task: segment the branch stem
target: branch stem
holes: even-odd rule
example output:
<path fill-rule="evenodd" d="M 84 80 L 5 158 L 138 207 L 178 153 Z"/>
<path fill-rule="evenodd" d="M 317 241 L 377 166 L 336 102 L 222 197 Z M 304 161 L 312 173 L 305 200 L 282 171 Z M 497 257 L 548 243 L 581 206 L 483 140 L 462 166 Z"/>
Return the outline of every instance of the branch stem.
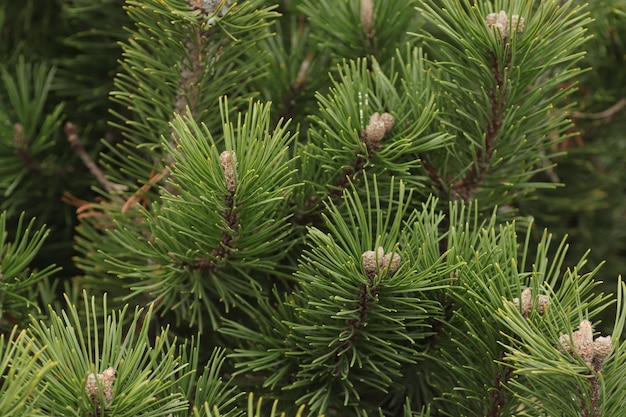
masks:
<path fill-rule="evenodd" d="M 106 178 L 101 170 L 97 165 L 90 157 L 86 151 L 80 139 L 76 125 L 68 121 L 64 127 L 64 131 L 71 146 L 74 151 L 79 157 L 90 172 L 109 194 L 114 194 L 125 190 L 128 188 L 120 184 L 113 183 Z"/>

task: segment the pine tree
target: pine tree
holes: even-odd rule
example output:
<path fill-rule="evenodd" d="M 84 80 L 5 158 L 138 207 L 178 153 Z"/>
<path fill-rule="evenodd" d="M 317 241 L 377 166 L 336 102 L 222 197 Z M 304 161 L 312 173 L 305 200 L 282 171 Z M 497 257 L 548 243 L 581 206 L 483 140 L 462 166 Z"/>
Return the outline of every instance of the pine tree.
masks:
<path fill-rule="evenodd" d="M 623 74 L 607 79 L 625 57 L 626 3 L 622 0 L 569 1 L 495 0 L 283 0 L 58 0 L 43 3 L 31 0 L 19 7 L 7 0 L 1 9 L 0 170 L 0 416 L 405 416 L 621 416 L 624 400 L 626 288 L 618 276 L 623 246 L 601 247 L 599 255 L 610 255 L 606 274 L 598 257 L 582 250 L 595 225 L 619 239 L 623 222 L 623 145 L 617 135 L 624 87 Z M 588 168 L 586 183 L 576 176 L 578 166 L 599 166 L 609 171 Z M 564 218 L 586 224 L 577 230 L 560 223 Z M 612 144 L 607 153 L 588 141 Z M 565 234 L 573 231 L 573 251 Z"/>

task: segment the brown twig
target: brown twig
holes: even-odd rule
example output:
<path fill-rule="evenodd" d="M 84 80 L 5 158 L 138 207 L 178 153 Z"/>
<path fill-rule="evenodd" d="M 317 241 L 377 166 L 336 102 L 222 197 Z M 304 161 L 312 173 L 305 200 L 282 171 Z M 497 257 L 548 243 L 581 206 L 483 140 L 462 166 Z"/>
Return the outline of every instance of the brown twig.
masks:
<path fill-rule="evenodd" d="M 29 141 L 24 132 L 23 124 L 18 123 L 14 123 L 14 142 L 15 152 L 21 160 L 25 168 L 31 173 L 40 173 L 40 167 L 39 162 L 32 157 L 28 150 L 29 145 Z"/>
<path fill-rule="evenodd" d="M 96 179 L 104 188 L 108 193 L 113 194 L 127 189 L 127 187 L 123 185 L 114 183 L 108 180 L 98 166 L 90 157 L 86 151 L 80 139 L 76 125 L 68 121 L 64 127 L 64 131 L 71 146 L 87 168 Z"/>
<path fill-rule="evenodd" d="M 510 367 L 504 367 L 504 369 L 499 370 L 496 372 L 495 379 L 491 393 L 491 415 L 495 416 L 499 416 L 502 411 L 507 405 L 509 401 L 507 385 L 511 377 L 512 372 Z"/>
<path fill-rule="evenodd" d="M 572 112 L 572 117 L 582 119 L 588 119 L 597 120 L 606 119 L 610 118 L 622 109 L 626 104 L 626 98 L 622 98 L 614 104 L 605 110 L 601 112 L 595 113 Z"/>
<path fill-rule="evenodd" d="M 362 327 L 366 326 L 368 317 L 376 302 L 379 291 L 379 285 L 375 283 L 373 278 L 370 277 L 368 283 L 362 283 L 359 287 L 356 293 L 356 300 L 353 308 L 358 312 L 358 316 L 345 321 L 346 329 L 351 336 L 341 341 L 337 341 L 330 346 L 336 352 L 348 352 L 348 356 L 351 351 L 348 347 L 356 344 L 361 332 Z M 335 357 L 335 362 L 333 374 L 337 374 L 340 372 L 343 356 L 338 353 Z"/>
<path fill-rule="evenodd" d="M 446 196 L 448 192 L 447 193 L 446 187 L 443 180 L 433 165 L 423 154 L 419 154 L 418 156 L 421 162 L 422 167 L 425 169 L 429 177 L 433 183 L 440 196 Z"/>
<path fill-rule="evenodd" d="M 111 217 L 106 211 L 111 210 L 118 206 L 116 202 L 107 201 L 101 198 L 96 199 L 100 201 L 94 202 L 84 200 L 74 196 L 70 192 L 65 192 L 60 200 L 72 206 L 76 207 L 76 211 L 77 219 L 99 219 L 92 222 L 93 226 L 98 230 L 107 230 L 115 226 Z"/>
<path fill-rule="evenodd" d="M 474 194 L 487 173 L 490 165 L 493 154 L 493 148 L 499 133 L 501 129 L 508 97 L 508 91 L 501 68 L 507 68 L 510 62 L 510 52 L 504 63 L 500 62 L 495 54 L 491 51 L 491 67 L 492 73 L 495 83 L 493 90 L 489 92 L 489 100 L 491 115 L 485 130 L 485 143 L 484 148 L 476 150 L 476 162 L 463 178 L 456 182 L 451 189 L 451 196 L 457 198 L 467 201 L 471 200 Z"/>
<path fill-rule="evenodd" d="M 227 229 L 222 230 L 221 239 L 217 244 L 215 248 L 211 250 L 210 257 L 191 262 L 184 261 L 177 266 L 193 271 L 201 271 L 208 274 L 212 273 L 218 266 L 220 261 L 228 257 L 231 252 L 236 248 L 236 241 L 238 237 L 239 227 L 239 213 L 236 208 L 234 202 L 235 191 L 231 190 L 224 198 L 226 209 L 221 213 L 227 225 Z"/>
<path fill-rule="evenodd" d="M 147 192 L 157 183 L 162 180 L 165 176 L 169 174 L 169 167 L 167 165 L 162 171 L 155 175 L 150 178 L 148 182 L 138 189 L 124 204 L 122 208 L 122 213 L 126 213 L 129 209 L 135 206 L 138 202 L 142 200 Z M 169 165 L 173 167 L 173 163 Z"/>
<path fill-rule="evenodd" d="M 599 405 L 601 394 L 601 389 L 599 380 L 599 376 L 594 376 L 589 379 L 589 385 L 591 390 L 588 401 L 585 399 L 580 400 L 580 407 L 582 412 L 582 416 L 587 417 L 601 417 L 601 411 Z M 579 387 L 578 392 L 582 397 L 585 397 L 589 394 L 583 392 Z"/>
<path fill-rule="evenodd" d="M 310 74 L 310 68 L 313 58 L 313 53 L 309 52 L 302 62 L 297 73 L 296 78 L 291 84 L 290 88 L 286 92 L 283 100 L 284 104 L 275 117 L 275 123 L 282 119 L 287 119 L 293 116 L 292 112 L 297 105 L 297 100 L 302 91 L 306 86 L 308 82 Z"/>
<path fill-rule="evenodd" d="M 301 90 L 306 83 L 309 76 L 310 68 L 311 63 L 313 58 L 313 52 L 308 52 L 305 58 L 302 62 L 300 66 L 295 80 L 292 85 L 292 89 L 295 95 Z"/>
<path fill-rule="evenodd" d="M 175 99 L 175 111 L 177 114 L 184 115 L 188 105 L 191 110 L 192 115 L 195 113 L 199 96 L 199 81 L 202 75 L 204 68 L 204 64 L 206 60 L 205 51 L 203 47 L 203 34 L 200 30 L 196 30 L 185 42 L 185 48 L 187 52 L 180 66 L 180 74 L 181 78 L 178 92 Z M 218 60 L 216 55 L 215 60 Z"/>

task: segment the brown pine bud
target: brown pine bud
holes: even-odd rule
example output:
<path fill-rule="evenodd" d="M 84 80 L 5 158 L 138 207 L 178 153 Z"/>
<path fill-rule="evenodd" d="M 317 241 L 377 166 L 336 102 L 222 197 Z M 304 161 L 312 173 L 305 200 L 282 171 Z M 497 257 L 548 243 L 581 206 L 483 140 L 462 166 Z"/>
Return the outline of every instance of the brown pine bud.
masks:
<path fill-rule="evenodd" d="M 577 352 L 587 365 L 597 372 L 601 371 L 603 366 L 604 360 L 612 351 L 612 341 L 611 336 L 600 336 L 593 340 L 593 328 L 590 320 L 583 320 L 579 325 L 579 329 L 573 332 L 572 337 L 568 335 L 560 335 L 559 340 L 560 346 L 559 350 L 570 353 Z"/>
<path fill-rule="evenodd" d="M 384 269 L 388 268 L 389 273 L 392 274 L 396 272 L 399 268 L 401 264 L 401 259 L 398 253 L 388 253 L 384 255 L 381 264 L 381 269 Z"/>
<path fill-rule="evenodd" d="M 371 250 L 365 251 L 362 255 L 362 261 L 365 272 L 367 276 L 371 279 L 377 274 L 378 270 L 378 266 L 384 256 L 384 250 L 382 247 L 378 247 L 376 252 Z"/>
<path fill-rule="evenodd" d="M 502 11 L 498 13 L 491 13 L 486 16 L 485 21 L 488 27 L 496 29 L 500 34 L 503 39 L 508 38 L 509 26 L 509 21 L 506 12 Z"/>
<path fill-rule="evenodd" d="M 383 123 L 385 128 L 385 132 L 386 134 L 390 132 L 393 127 L 395 123 L 395 119 L 392 114 L 386 112 L 381 115 L 380 114 L 380 119 Z"/>
<path fill-rule="evenodd" d="M 228 190 L 232 193 L 234 192 L 237 184 L 236 180 L 235 171 L 237 165 L 237 161 L 235 151 L 225 151 L 220 154 L 220 161 L 224 172 L 226 185 Z"/>
<path fill-rule="evenodd" d="M 511 18 L 511 28 L 512 30 L 516 30 L 518 33 L 522 33 L 524 30 L 525 26 L 525 22 L 523 17 L 519 17 L 519 15 L 512 15 Z"/>
<path fill-rule="evenodd" d="M 538 297 L 537 306 L 537 312 L 542 315 L 546 313 L 549 306 L 549 296 L 544 294 L 543 294 Z"/>
<path fill-rule="evenodd" d="M 576 337 L 579 333 L 580 344 L 588 343 L 593 343 L 593 328 L 591 322 L 588 320 L 582 320 L 579 326 L 579 330 L 574 333 L 574 337 L 576 341 Z"/>
<path fill-rule="evenodd" d="M 365 135 L 366 143 L 370 149 L 380 149 L 380 144 L 385 134 L 385 126 L 384 122 L 380 119 L 380 114 L 376 112 L 371 116 L 368 124 L 365 130 Z"/>
<path fill-rule="evenodd" d="M 105 402 L 107 406 L 111 403 L 113 396 L 113 385 L 115 381 L 116 377 L 116 372 L 114 368 L 110 367 L 103 372 L 102 376 L 102 380 Z"/>
<path fill-rule="evenodd" d="M 92 402 L 95 402 L 98 398 L 99 388 L 96 374 L 92 373 L 90 373 L 87 377 L 87 379 L 85 385 L 85 391 L 88 395 Z"/>
<path fill-rule="evenodd" d="M 381 114 L 377 112 L 370 116 L 370 119 L 366 128 L 362 134 L 362 140 L 367 146 L 368 150 L 377 150 L 380 148 L 382 140 L 386 134 L 390 132 L 395 123 L 394 117 L 389 113 L 385 113 Z"/>
<path fill-rule="evenodd" d="M 85 391 L 88 395 L 91 401 L 99 406 L 100 400 L 100 386 L 101 388 L 105 403 L 105 406 L 109 406 L 113 398 L 113 387 L 116 377 L 116 372 L 114 368 L 110 367 L 100 374 L 89 373 L 85 385 Z"/>
<path fill-rule="evenodd" d="M 564 352 L 572 353 L 572 343 L 569 335 L 565 334 L 564 334 L 559 337 L 559 342 L 560 346 L 559 351 L 560 349 L 563 353 Z"/>
<path fill-rule="evenodd" d="M 366 275 L 371 279 L 381 270 L 387 270 L 389 274 L 395 273 L 399 268 L 401 264 L 401 258 L 399 254 L 395 253 L 384 253 L 384 247 L 379 246 L 376 251 L 369 250 L 364 252 L 362 255 L 362 262 Z"/>
<path fill-rule="evenodd" d="M 488 27 L 495 30 L 500 33 L 502 39 L 507 39 L 510 34 L 510 30 L 516 31 L 518 33 L 523 33 L 525 26 L 524 18 L 517 15 L 512 15 L 510 21 L 505 11 L 501 11 L 498 13 L 491 13 L 486 16 L 485 22 Z"/>
<path fill-rule="evenodd" d="M 522 291 L 521 296 L 521 312 L 524 317 L 528 318 L 530 311 L 532 307 L 532 294 L 530 289 L 527 288 Z M 520 299 L 516 297 L 512 300 L 517 309 L 520 309 Z"/>
<path fill-rule="evenodd" d="M 606 358 L 612 351 L 612 341 L 611 336 L 602 337 L 604 336 L 598 336 L 593 343 L 596 356 L 602 359 Z"/>
<path fill-rule="evenodd" d="M 373 0 L 361 0 L 361 8 L 360 12 L 361 22 L 364 32 L 368 38 L 372 38 L 375 33 L 375 16 Z"/>
<path fill-rule="evenodd" d="M 532 294 L 530 289 L 528 288 L 527 288 L 522 291 L 521 297 L 522 311 L 522 315 L 526 316 L 529 314 L 532 304 Z"/>
<path fill-rule="evenodd" d="M 584 342 L 576 346 L 578 353 L 587 365 L 591 368 L 595 353 L 593 342 Z"/>
<path fill-rule="evenodd" d="M 187 0 L 189 5 L 192 9 L 199 10 L 204 13 L 208 15 L 215 13 L 222 2 L 222 0 Z M 227 1 L 225 7 L 231 2 Z M 221 10 L 220 13 L 224 13 Z"/>

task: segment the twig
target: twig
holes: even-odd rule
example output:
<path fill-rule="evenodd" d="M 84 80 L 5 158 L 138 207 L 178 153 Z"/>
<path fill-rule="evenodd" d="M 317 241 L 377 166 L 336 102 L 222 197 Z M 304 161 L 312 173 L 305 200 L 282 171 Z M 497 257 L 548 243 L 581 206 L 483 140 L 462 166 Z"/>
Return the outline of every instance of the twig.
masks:
<path fill-rule="evenodd" d="M 476 162 L 470 170 L 458 181 L 454 183 L 450 193 L 454 197 L 469 202 L 472 198 L 487 174 L 490 166 L 493 155 L 493 149 L 497 139 L 498 134 L 500 133 L 505 115 L 509 91 L 504 78 L 501 68 L 508 68 L 511 58 L 510 50 L 502 66 L 494 52 L 490 52 L 491 69 L 495 84 L 494 88 L 489 92 L 490 115 L 490 119 L 485 129 L 485 143 L 484 148 L 476 150 Z"/>
<path fill-rule="evenodd" d="M 275 123 L 282 119 L 287 119 L 293 116 L 292 111 L 297 105 L 296 101 L 302 90 L 306 87 L 310 74 L 310 68 L 313 58 L 313 53 L 309 52 L 300 65 L 296 78 L 292 83 L 290 87 L 286 92 L 283 100 L 284 104 L 283 108 L 280 110 L 275 118 Z"/>
<path fill-rule="evenodd" d="M 617 102 L 607 109 L 601 112 L 595 113 L 572 112 L 572 117 L 582 119 L 591 119 L 595 120 L 606 119 L 611 117 L 622 109 L 626 104 L 626 98 L 622 98 Z"/>
<path fill-rule="evenodd" d="M 302 62 L 300 66 L 295 80 L 292 85 L 292 89 L 294 93 L 294 95 L 300 91 L 306 83 L 309 76 L 310 69 L 310 65 L 312 61 L 313 57 L 313 53 L 310 51 Z"/>
<path fill-rule="evenodd" d="M 125 213 L 139 202 L 149 190 L 153 186 L 166 176 L 169 172 L 169 168 L 167 165 L 162 171 L 150 178 L 150 180 L 135 192 L 125 203 L 122 208 L 122 213 Z"/>
<path fill-rule="evenodd" d="M 185 261 L 176 266 L 193 271 L 201 271 L 207 274 L 211 274 L 215 269 L 219 267 L 220 262 L 228 257 L 236 248 L 236 241 L 238 237 L 239 227 L 239 213 L 236 208 L 234 200 L 235 191 L 231 189 L 224 197 L 226 208 L 221 214 L 226 222 L 227 226 L 221 233 L 221 239 L 217 244 L 215 248 L 210 251 L 210 256 L 192 263 Z"/>
<path fill-rule="evenodd" d="M 429 177 L 432 181 L 440 196 L 446 196 L 448 193 L 444 184 L 444 181 L 439 174 L 436 169 L 430 161 L 426 159 L 426 158 L 423 154 L 419 154 L 418 156 L 423 168 L 427 171 Z"/>
<path fill-rule="evenodd" d="M 128 188 L 123 185 L 114 183 L 105 178 L 104 174 L 88 154 L 79 138 L 76 125 L 68 121 L 64 127 L 64 131 L 72 148 L 80 158 L 84 164 L 108 193 L 113 194 L 120 191 L 124 191 Z"/>
<path fill-rule="evenodd" d="M 32 156 L 28 151 L 29 145 L 29 141 L 24 132 L 23 124 L 18 123 L 14 123 L 14 140 L 15 152 L 21 160 L 25 168 L 31 173 L 40 173 L 40 166 L 38 162 Z"/>
<path fill-rule="evenodd" d="M 492 391 L 491 394 L 492 405 L 491 411 L 491 415 L 496 416 L 500 415 L 500 414 L 507 405 L 509 401 L 507 394 L 508 392 L 507 385 L 511 377 L 511 368 L 505 366 L 504 370 L 498 370 L 496 373 Z M 501 361 L 505 359 L 501 357 Z"/>

